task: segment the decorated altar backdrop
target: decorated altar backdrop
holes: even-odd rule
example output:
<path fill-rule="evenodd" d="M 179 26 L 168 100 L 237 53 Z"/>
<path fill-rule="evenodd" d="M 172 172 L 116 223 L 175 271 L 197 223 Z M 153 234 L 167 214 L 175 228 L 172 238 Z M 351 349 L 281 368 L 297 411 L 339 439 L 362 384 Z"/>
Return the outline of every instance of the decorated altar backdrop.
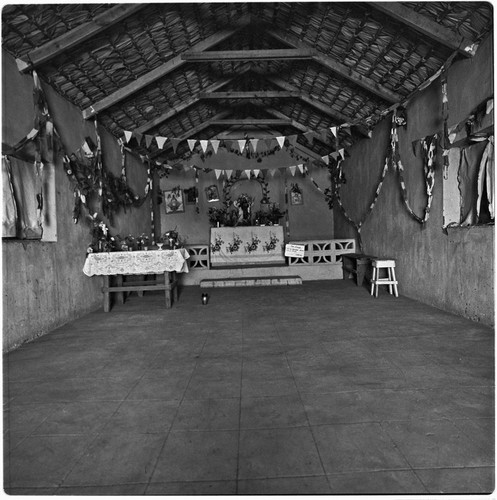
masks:
<path fill-rule="evenodd" d="M 284 249 L 284 235 L 282 226 L 237 226 L 235 227 L 227 227 L 211 228 L 210 241 L 210 259 L 212 267 L 221 266 L 227 266 L 267 264 L 285 264 Z"/>
<path fill-rule="evenodd" d="M 173 250 L 161 250 L 139 251 L 91 253 L 88 255 L 84 265 L 83 271 L 87 276 L 102 275 L 120 275 L 143 274 L 159 274 L 165 272 L 188 272 L 188 266 L 186 261 L 189 257 L 189 253 L 185 248 Z"/>

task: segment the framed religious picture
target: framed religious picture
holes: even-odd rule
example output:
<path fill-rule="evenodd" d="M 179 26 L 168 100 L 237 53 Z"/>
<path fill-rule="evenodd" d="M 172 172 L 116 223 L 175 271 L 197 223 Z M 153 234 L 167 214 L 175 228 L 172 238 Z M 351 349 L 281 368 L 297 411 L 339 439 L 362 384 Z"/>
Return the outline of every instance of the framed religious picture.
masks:
<path fill-rule="evenodd" d="M 303 197 L 302 192 L 299 187 L 298 184 L 292 184 L 292 186 L 290 190 L 290 201 L 291 205 L 302 205 L 303 203 Z"/>
<path fill-rule="evenodd" d="M 219 201 L 219 195 L 218 188 L 216 185 L 213 185 L 209 186 L 205 189 L 207 201 L 210 202 L 215 202 Z"/>
<path fill-rule="evenodd" d="M 165 204 L 165 208 L 166 214 L 176 213 L 180 213 L 185 211 L 185 205 L 183 196 L 183 192 L 179 186 L 170 190 L 165 190 L 163 193 L 163 199 Z"/>

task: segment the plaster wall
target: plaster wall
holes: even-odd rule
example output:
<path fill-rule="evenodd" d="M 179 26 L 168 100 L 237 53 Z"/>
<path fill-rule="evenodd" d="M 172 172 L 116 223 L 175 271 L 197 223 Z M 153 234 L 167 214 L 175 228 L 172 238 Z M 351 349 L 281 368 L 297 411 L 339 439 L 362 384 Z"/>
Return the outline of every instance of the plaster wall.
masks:
<path fill-rule="evenodd" d="M 400 294 L 489 325 L 494 323 L 494 226 L 477 226 L 443 230 L 442 205 L 442 157 L 439 149 L 432 206 L 429 219 L 423 227 L 409 215 L 402 201 L 398 174 L 391 169 L 388 173 L 373 211 L 364 223 L 361 232 L 364 253 L 382 257 L 388 256 L 396 259 Z M 414 156 L 412 142 L 442 130 L 442 100 L 440 79 L 407 104 L 408 125 L 406 129 L 399 129 L 399 144 L 409 202 L 415 213 L 423 217 L 426 202 L 423 166 L 420 154 Z M 382 171 L 389 142 L 390 119 L 389 115 L 374 129 L 372 138 L 361 141 L 349 150 L 350 156 L 343 164 L 347 182 L 341 189 L 341 196 L 345 208 L 354 221 L 362 220 L 373 198 Z M 492 40 L 487 40 L 472 59 L 454 62 L 448 73 L 449 127 L 465 119 L 478 105 L 493 95 L 493 52 Z M 356 232 L 343 216 L 339 209 L 335 209 L 335 237 L 356 237 Z"/>
<path fill-rule="evenodd" d="M 333 239 L 333 214 L 329 209 L 323 194 L 311 183 L 310 179 L 297 172 L 293 177 L 288 167 L 302 162 L 289 155 L 285 149 L 267 157 L 263 157 L 260 163 L 255 159 L 247 159 L 221 149 L 216 153 L 202 161 L 196 154 L 187 162 L 181 162 L 182 168 L 172 170 L 168 176 L 161 179 L 160 186 L 162 191 L 178 186 L 184 189 L 196 186 L 199 191 L 199 213 L 197 214 L 194 205 L 185 205 L 185 212 L 166 214 L 165 205 L 160 205 L 161 233 L 176 228 L 187 244 L 205 244 L 209 242 L 210 228 L 208 213 L 210 207 L 221 207 L 223 200 L 223 187 L 225 177 L 216 178 L 214 169 L 224 170 L 249 170 L 260 169 L 268 183 L 270 202 L 279 204 L 281 210 L 288 210 L 289 232 L 285 240 Z M 232 187 L 231 197 L 234 201 L 243 192 L 255 197 L 253 212 L 260 210 L 261 188 L 257 181 L 248 179 L 243 173 L 243 178 Z M 329 184 L 329 176 L 326 169 L 312 166 L 309 173 L 323 191 Z M 291 205 L 285 195 L 293 184 L 298 184 L 303 194 L 303 205 Z M 219 202 L 207 202 L 205 187 L 215 184 L 221 197 Z M 213 169 L 210 173 L 201 171 L 196 184 L 194 169 L 184 170 L 185 165 Z M 268 172 L 272 169 L 276 169 L 274 177 Z M 263 151 L 265 146 L 260 144 L 260 150 Z M 285 219 L 281 219 L 280 224 L 285 224 Z"/>
<path fill-rule="evenodd" d="M 55 166 L 57 237 L 55 242 L 9 240 L 2 240 L 3 306 L 3 351 L 10 350 L 63 324 L 92 310 L 102 307 L 101 284 L 99 277 L 88 278 L 82 272 L 88 244 L 91 240 L 89 225 L 83 220 L 75 225 L 72 218 L 74 201 L 73 186 L 64 171 L 60 157 Z M 20 74 L 12 57 L 3 51 L 2 67 L 2 142 L 12 146 L 27 135 L 32 130 L 34 114 L 32 77 Z M 75 152 L 89 135 L 96 143 L 94 123 L 83 120 L 80 111 L 58 95 L 47 86 L 43 85 L 47 98 L 50 111 L 67 153 Z M 150 208 L 148 202 L 142 208 L 116 214 L 111 232 L 136 233 L 150 231 Z M 121 163 L 119 147 L 113 137 L 101 130 L 102 147 L 105 167 L 116 174 L 120 173 Z M 133 158 L 128 158 L 129 186 L 139 194 L 143 193 L 147 177 L 145 167 Z"/>

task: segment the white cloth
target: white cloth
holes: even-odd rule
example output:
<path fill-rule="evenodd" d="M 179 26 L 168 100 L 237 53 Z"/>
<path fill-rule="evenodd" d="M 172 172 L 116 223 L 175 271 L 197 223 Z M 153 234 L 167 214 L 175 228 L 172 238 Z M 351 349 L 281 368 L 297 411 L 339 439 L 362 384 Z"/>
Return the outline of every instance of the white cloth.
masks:
<path fill-rule="evenodd" d="M 157 274 L 174 271 L 188 273 L 188 266 L 186 261 L 190 256 L 186 249 L 169 250 L 133 251 L 117 252 L 90 253 L 87 257 L 83 269 L 84 274 L 88 276 L 101 275 L 121 275 L 144 274 Z"/>

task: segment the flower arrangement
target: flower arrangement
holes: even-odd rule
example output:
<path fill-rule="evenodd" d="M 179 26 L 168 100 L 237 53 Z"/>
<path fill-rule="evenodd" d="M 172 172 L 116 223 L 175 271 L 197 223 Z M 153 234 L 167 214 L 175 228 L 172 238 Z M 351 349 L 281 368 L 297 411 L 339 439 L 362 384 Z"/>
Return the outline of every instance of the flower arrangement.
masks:
<path fill-rule="evenodd" d="M 261 225 L 266 226 L 275 225 L 279 224 L 280 219 L 286 215 L 286 211 L 282 211 L 276 203 L 270 203 L 265 210 L 258 211 L 255 215 L 255 225 Z"/>
<path fill-rule="evenodd" d="M 217 227 L 225 225 L 227 220 L 227 212 L 228 212 L 226 207 L 209 207 L 208 213 L 209 221 L 212 227 Z"/>

